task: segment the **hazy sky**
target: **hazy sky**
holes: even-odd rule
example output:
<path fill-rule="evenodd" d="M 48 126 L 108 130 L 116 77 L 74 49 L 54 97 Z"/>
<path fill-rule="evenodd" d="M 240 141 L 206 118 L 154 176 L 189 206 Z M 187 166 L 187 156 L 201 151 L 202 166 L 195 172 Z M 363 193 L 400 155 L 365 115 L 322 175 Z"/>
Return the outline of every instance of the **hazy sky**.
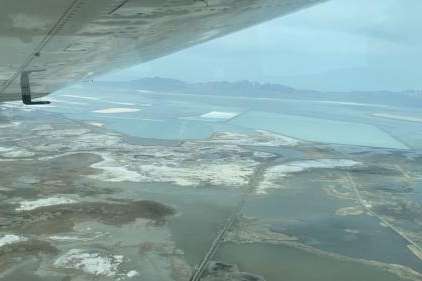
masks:
<path fill-rule="evenodd" d="M 233 80 L 250 80 L 280 83 L 299 88 L 323 90 L 375 90 L 382 89 L 389 90 L 422 89 L 422 0 L 332 0 L 326 3 L 232 34 L 132 68 L 109 75 L 107 79 L 129 80 L 147 76 L 160 76 L 190 81 Z"/>

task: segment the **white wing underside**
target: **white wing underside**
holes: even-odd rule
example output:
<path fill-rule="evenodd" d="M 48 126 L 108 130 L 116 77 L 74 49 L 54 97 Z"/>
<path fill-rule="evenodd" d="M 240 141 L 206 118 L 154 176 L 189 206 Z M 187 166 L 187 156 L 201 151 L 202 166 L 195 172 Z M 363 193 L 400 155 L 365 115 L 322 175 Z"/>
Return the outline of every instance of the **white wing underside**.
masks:
<path fill-rule="evenodd" d="M 20 99 L 20 75 L 22 71 L 41 70 L 45 71 L 32 73 L 31 86 L 34 97 L 41 96 L 75 82 L 93 77 L 113 70 L 138 64 L 194 45 L 297 10 L 325 0 L 137 0 L 0 0 L 0 101 Z"/>

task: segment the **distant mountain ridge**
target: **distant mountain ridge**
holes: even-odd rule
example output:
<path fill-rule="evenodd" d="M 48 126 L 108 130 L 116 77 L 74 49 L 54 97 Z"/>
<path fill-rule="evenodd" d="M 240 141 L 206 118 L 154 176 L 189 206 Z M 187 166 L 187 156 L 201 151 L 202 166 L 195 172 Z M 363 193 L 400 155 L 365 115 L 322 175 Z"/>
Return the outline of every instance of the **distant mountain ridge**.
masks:
<path fill-rule="evenodd" d="M 282 84 L 264 83 L 254 82 L 246 80 L 233 82 L 221 81 L 190 83 L 175 79 L 156 77 L 148 77 L 130 81 L 101 81 L 95 82 L 98 86 L 114 87 L 138 90 L 145 90 L 154 92 L 203 95 L 226 96 L 251 97 L 260 98 L 281 98 L 304 99 L 328 99 L 341 102 L 347 100 L 348 102 L 365 103 L 375 103 L 392 104 L 403 103 L 410 106 L 422 106 L 422 91 L 402 91 L 398 92 L 388 91 L 365 91 L 343 92 L 326 92 L 300 89 L 296 89 Z"/>
<path fill-rule="evenodd" d="M 167 90 L 172 91 L 177 90 L 202 89 L 200 90 L 208 89 L 214 91 L 230 91 L 231 93 L 242 90 L 274 91 L 293 92 L 298 92 L 299 90 L 284 85 L 254 82 L 246 80 L 233 82 L 221 81 L 216 81 L 193 83 L 189 83 L 179 80 L 167 78 L 155 77 L 150 77 L 124 82 L 116 82 L 112 81 L 108 82 L 99 82 L 108 84 L 110 83 L 115 85 L 118 84 L 121 86 L 139 87 L 143 89 L 158 90 Z"/>

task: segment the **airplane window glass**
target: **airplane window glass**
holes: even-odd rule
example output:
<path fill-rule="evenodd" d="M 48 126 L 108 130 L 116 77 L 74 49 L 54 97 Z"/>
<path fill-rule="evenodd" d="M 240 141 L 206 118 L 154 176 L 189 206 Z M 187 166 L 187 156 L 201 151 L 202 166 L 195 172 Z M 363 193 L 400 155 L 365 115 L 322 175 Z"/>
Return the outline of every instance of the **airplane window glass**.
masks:
<path fill-rule="evenodd" d="M 79 281 L 83 280 L 238 281 L 246 280 L 289 281 L 422 281 L 422 84 L 420 67 L 422 63 L 422 38 L 420 34 L 422 2 L 393 0 L 172 0 L 44 0 L 22 1 L 0 0 L 0 111 L 0 280 L 48 280 Z"/>

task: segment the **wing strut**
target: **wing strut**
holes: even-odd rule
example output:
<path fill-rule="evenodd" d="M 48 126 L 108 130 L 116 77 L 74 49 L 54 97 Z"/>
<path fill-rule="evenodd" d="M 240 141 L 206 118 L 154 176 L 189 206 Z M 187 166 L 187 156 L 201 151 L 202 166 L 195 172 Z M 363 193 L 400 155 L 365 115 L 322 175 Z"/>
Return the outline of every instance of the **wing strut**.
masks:
<path fill-rule="evenodd" d="M 33 101 L 32 102 L 30 85 L 29 76 L 31 72 L 36 72 L 45 71 L 43 70 L 34 70 L 30 71 L 25 71 L 21 72 L 21 81 L 20 79 L 21 86 L 22 102 L 26 105 L 46 104 L 50 104 L 50 101 Z"/>

